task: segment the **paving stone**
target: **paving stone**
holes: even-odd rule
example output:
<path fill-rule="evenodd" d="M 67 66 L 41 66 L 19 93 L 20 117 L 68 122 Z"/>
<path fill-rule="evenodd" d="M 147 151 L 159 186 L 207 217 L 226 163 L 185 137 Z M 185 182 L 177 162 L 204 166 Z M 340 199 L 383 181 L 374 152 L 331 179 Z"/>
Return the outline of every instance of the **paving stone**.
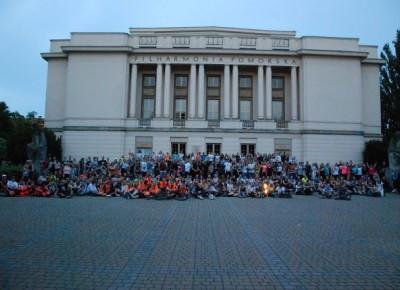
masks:
<path fill-rule="evenodd" d="M 127 201 L 121 198 L 108 199 L 84 197 L 65 200 L 50 198 L 0 198 L 0 289 L 178 289 L 400 289 L 400 196 L 390 194 L 384 198 L 353 197 L 351 202 L 324 200 L 314 197 L 295 197 L 291 200 L 218 198 L 213 201 L 188 200 L 184 202 L 172 201 L 139 200 Z"/>

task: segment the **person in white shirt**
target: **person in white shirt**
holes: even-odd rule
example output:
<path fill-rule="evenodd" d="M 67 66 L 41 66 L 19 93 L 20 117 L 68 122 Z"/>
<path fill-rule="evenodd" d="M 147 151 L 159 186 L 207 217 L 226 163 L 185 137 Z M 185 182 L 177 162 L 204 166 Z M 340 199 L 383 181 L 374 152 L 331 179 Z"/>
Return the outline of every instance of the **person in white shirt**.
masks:
<path fill-rule="evenodd" d="M 190 174 L 191 168 L 191 163 L 188 161 L 186 161 L 185 165 L 184 163 L 185 177 L 186 177 Z"/>

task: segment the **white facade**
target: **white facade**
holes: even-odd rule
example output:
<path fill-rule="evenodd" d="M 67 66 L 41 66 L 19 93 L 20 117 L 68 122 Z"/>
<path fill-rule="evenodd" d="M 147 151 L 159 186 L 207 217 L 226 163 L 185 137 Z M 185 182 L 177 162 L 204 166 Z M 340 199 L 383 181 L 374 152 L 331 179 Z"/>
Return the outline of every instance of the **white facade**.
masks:
<path fill-rule="evenodd" d="M 377 56 L 377 46 L 360 45 L 357 38 L 296 37 L 295 32 L 211 27 L 194 27 L 190 28 L 131 28 L 129 33 L 71 33 L 71 39 L 51 41 L 50 51 L 41 55 L 48 63 L 45 124 L 62 136 L 64 157 L 107 156 L 113 158 L 140 150 L 169 152 L 184 149 L 186 153 L 211 150 L 226 153 L 249 152 L 271 153 L 275 151 L 287 151 L 302 160 L 316 161 L 361 160 L 365 141 L 380 138 L 379 65 L 383 63 Z"/>

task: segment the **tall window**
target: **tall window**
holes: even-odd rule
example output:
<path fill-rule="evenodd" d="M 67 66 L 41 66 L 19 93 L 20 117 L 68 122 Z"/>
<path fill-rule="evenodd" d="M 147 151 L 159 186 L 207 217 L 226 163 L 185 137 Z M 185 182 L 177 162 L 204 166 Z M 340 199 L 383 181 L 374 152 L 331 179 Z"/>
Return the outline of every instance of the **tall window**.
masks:
<path fill-rule="evenodd" d="M 143 74 L 142 91 L 143 100 L 142 105 L 142 118 L 145 119 L 149 119 L 153 118 L 154 114 L 155 102 L 155 93 L 156 81 L 156 77 L 155 75 L 145 74 L 144 76 Z"/>
<path fill-rule="evenodd" d="M 219 120 L 220 118 L 220 93 L 221 89 L 220 80 L 220 76 L 207 76 L 207 120 Z"/>
<path fill-rule="evenodd" d="M 284 78 L 282 77 L 273 77 L 272 80 L 272 118 L 275 120 L 284 120 L 285 118 L 285 113 L 284 109 L 285 105 L 284 94 Z"/>
<path fill-rule="evenodd" d="M 188 86 L 188 76 L 186 75 L 176 75 L 175 78 L 175 85 L 174 90 L 175 94 L 174 101 L 174 119 L 177 120 L 185 120 L 187 116 L 187 108 Z"/>
<path fill-rule="evenodd" d="M 239 106 L 240 114 L 240 120 L 251 120 L 252 118 L 252 94 L 253 96 L 252 87 L 252 77 L 250 76 L 240 76 L 239 81 L 239 88 L 240 108 Z"/>

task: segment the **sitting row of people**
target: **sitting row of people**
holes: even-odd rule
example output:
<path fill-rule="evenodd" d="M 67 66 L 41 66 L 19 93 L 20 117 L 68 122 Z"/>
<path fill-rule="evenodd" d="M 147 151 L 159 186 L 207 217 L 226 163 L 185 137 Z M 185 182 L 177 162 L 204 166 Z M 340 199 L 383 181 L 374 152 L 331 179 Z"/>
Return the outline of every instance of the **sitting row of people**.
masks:
<path fill-rule="evenodd" d="M 53 175 L 48 177 L 40 176 L 35 184 L 32 180 L 22 180 L 18 182 L 12 177 L 9 181 L 4 174 L 0 186 L 0 192 L 4 192 L 10 196 L 40 196 L 44 197 L 55 196 L 68 198 L 82 195 L 112 197 L 123 197 L 129 199 L 141 198 L 174 199 L 184 200 L 190 197 L 201 199 L 214 199 L 219 196 L 236 197 L 253 197 L 257 198 L 268 197 L 274 197 L 291 198 L 292 194 L 301 195 L 311 195 L 317 191 L 323 198 L 351 199 L 352 194 L 372 196 L 384 196 L 383 183 L 378 181 L 357 179 L 349 180 L 341 179 L 337 180 L 333 178 L 329 180 L 310 180 L 305 176 L 299 180 L 291 179 L 287 177 L 275 176 L 265 178 L 240 176 L 236 177 L 221 178 L 216 175 L 206 177 L 198 176 L 193 179 L 190 175 L 177 177 L 170 175 L 153 178 L 149 175 L 140 178 L 132 179 L 120 176 L 106 176 L 97 178 L 92 176 L 81 175 L 77 177 L 57 177 Z"/>

